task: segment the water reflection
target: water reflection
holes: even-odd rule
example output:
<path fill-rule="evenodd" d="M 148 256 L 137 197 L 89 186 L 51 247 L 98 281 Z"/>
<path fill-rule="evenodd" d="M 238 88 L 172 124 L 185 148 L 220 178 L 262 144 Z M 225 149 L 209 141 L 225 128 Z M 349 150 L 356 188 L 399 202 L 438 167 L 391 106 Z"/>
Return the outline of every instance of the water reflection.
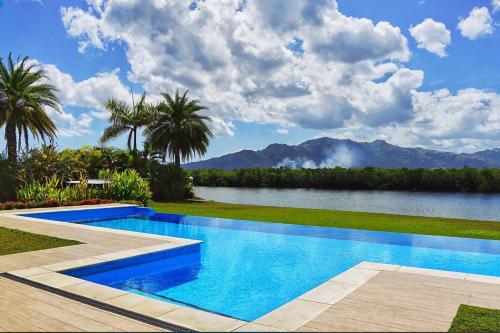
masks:
<path fill-rule="evenodd" d="M 276 189 L 226 188 L 196 187 L 195 191 L 197 196 L 210 200 L 233 203 L 294 207 L 373 212 L 421 216 L 431 216 L 483 220 L 500 221 L 500 194 L 481 194 L 406 192 L 390 191 L 343 191 L 304 189 Z"/>

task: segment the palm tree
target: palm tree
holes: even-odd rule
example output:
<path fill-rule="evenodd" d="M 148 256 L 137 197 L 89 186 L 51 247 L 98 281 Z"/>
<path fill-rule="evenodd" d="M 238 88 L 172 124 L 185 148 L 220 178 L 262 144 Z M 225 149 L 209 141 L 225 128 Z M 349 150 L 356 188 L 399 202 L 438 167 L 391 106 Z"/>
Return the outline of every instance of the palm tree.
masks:
<path fill-rule="evenodd" d="M 188 90 L 181 96 L 177 90 L 174 99 L 167 93 L 162 94 L 164 101 L 160 102 L 155 108 L 153 122 L 144 130 L 148 141 L 153 149 L 159 152 L 164 152 L 166 156 L 173 158 L 175 165 L 180 166 L 181 160 L 184 161 L 191 158 L 196 154 L 203 155 L 207 152 L 207 148 L 209 144 L 209 140 L 213 135 L 206 123 L 211 118 L 198 114 L 199 111 L 208 109 L 207 107 L 200 105 L 198 100 L 190 100 L 187 98 Z"/>
<path fill-rule="evenodd" d="M 56 88 L 50 84 L 46 83 L 47 77 L 45 72 L 37 64 L 28 61 L 28 57 L 19 58 L 14 62 L 10 53 L 6 65 L 0 57 L 0 127 L 5 126 L 5 136 L 7 143 L 7 152 L 9 161 L 13 162 L 17 161 L 17 151 L 21 144 L 21 139 L 24 139 L 26 147 L 28 147 L 30 134 L 38 140 L 45 142 L 45 138 L 54 138 L 57 131 L 56 126 L 46 113 L 45 108 L 48 107 L 58 110 L 59 105 L 59 101 L 55 94 Z"/>
<path fill-rule="evenodd" d="M 145 102 L 146 93 L 143 93 L 138 103 L 133 103 L 131 107 L 125 102 L 114 99 L 110 99 L 105 105 L 105 107 L 111 114 L 109 120 L 112 124 L 106 128 L 100 139 L 100 143 L 103 144 L 119 136 L 124 133 L 128 132 L 128 137 L 127 142 L 128 150 L 137 153 L 137 133 L 140 128 L 146 125 L 150 118 L 150 106 Z"/>

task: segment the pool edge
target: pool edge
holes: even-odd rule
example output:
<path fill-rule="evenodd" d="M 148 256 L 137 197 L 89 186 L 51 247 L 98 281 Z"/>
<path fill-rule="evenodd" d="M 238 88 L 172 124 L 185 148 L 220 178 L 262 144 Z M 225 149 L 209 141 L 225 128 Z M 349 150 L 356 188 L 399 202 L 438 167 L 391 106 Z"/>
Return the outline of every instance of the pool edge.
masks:
<path fill-rule="evenodd" d="M 408 273 L 443 277 L 494 284 L 500 284 L 500 277 L 463 273 L 441 270 L 436 270 L 385 264 L 364 261 L 303 294 L 280 307 L 251 322 L 239 320 L 228 321 L 227 317 L 220 316 L 204 311 L 179 306 L 173 310 L 152 318 L 158 319 L 173 324 L 196 330 L 225 331 L 244 330 L 247 325 L 255 324 L 266 327 L 270 330 L 294 330 L 311 320 L 370 280 L 382 271 L 396 271 Z M 123 259 L 200 243 L 199 241 L 182 238 L 147 234 L 142 233 L 82 225 L 25 217 L 14 214 L 5 214 L 5 216 L 45 223 L 61 225 L 77 228 L 119 234 L 126 234 L 148 238 L 163 239 L 166 243 L 128 250 L 108 253 L 97 256 L 60 262 L 50 265 L 36 266 L 25 269 L 11 271 L 7 273 L 64 291 L 66 287 L 90 282 L 80 279 L 61 281 L 61 271 L 112 261 Z M 107 290 L 112 289 L 124 293 L 99 301 L 112 305 L 109 301 L 121 297 L 127 293 L 117 289 L 98 285 Z M 337 295 L 330 300 L 326 300 L 320 296 L 326 291 Z M 346 289 L 341 292 L 338 286 L 352 285 Z M 35 281 L 43 275 L 49 279 Z M 149 298 L 136 294 L 147 302 Z M 95 291 L 89 294 L 95 300 Z M 94 208 L 111 208 L 119 205 L 110 206 Z M 124 305 L 122 309 L 131 311 Z M 172 315 L 178 309 L 180 313 Z M 83 291 L 81 296 L 87 297 Z M 293 317 L 299 318 L 294 322 Z M 84 206 L 78 209 L 86 209 Z"/>

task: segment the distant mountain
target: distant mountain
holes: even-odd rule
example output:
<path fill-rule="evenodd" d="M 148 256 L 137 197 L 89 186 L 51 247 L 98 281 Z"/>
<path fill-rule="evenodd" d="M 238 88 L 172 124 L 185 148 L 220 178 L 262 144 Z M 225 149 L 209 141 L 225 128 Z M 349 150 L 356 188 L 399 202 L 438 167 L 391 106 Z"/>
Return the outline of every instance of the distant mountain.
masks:
<path fill-rule="evenodd" d="M 250 150 L 245 150 L 215 158 L 202 161 L 188 163 L 183 166 L 189 169 L 218 168 L 223 169 L 258 168 L 264 168 L 285 166 L 295 168 L 305 167 L 309 168 L 342 166 L 343 167 L 372 167 L 395 168 L 403 167 L 412 168 L 461 168 L 465 165 L 476 168 L 493 167 L 500 167 L 500 148 L 486 150 L 468 154 L 464 153 L 459 154 L 419 148 L 405 148 L 390 144 L 382 140 L 378 140 L 371 142 L 358 142 L 350 140 L 342 140 L 325 137 L 307 141 L 295 146 L 283 144 L 271 144 L 265 149 L 256 151 Z"/>

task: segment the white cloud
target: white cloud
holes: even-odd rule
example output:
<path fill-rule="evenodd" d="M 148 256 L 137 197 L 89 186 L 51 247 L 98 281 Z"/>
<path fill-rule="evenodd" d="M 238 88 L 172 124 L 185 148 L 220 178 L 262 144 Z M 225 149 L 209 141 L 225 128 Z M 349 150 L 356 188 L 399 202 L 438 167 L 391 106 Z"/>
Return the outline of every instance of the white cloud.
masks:
<path fill-rule="evenodd" d="M 278 134 L 285 135 L 289 134 L 289 131 L 285 128 L 278 128 L 276 131 Z"/>
<path fill-rule="evenodd" d="M 185 3 L 173 1 L 110 0 L 102 6 L 102 12 L 69 7 L 61 10 L 64 23 L 70 36 L 79 38 L 83 50 L 90 45 L 103 50 L 110 43 L 121 40 L 126 46 L 126 52 L 131 68 L 128 79 L 143 84 L 146 90 L 155 94 L 176 89 L 190 89 L 192 95 L 210 106 L 210 115 L 223 119 L 294 125 L 317 128 L 318 124 L 326 120 L 326 126 L 338 126 L 349 120 L 355 113 L 368 111 L 371 106 L 359 104 L 367 101 L 358 96 L 354 87 L 359 87 L 371 93 L 388 88 L 400 89 L 382 81 L 377 83 L 372 81 L 398 71 L 398 65 L 392 61 L 407 61 L 409 56 L 407 41 L 399 29 L 386 22 L 375 23 L 370 20 L 350 17 L 340 14 L 334 1 L 311 1 L 300 0 L 271 2 L 247 1 L 240 11 L 236 11 L 236 5 L 234 1 L 197 2 L 197 10 L 191 11 Z M 295 37 L 303 40 L 304 55 L 298 56 L 286 47 Z M 328 103 L 326 110 L 323 103 Z"/>
<path fill-rule="evenodd" d="M 230 137 L 234 136 L 234 128 L 235 128 L 234 124 L 230 121 L 225 121 L 222 119 L 214 117 L 211 117 L 211 120 L 208 125 L 215 137 L 222 136 L 230 136 Z"/>
<path fill-rule="evenodd" d="M 493 21 L 491 16 L 487 7 L 474 7 L 466 18 L 463 18 L 458 24 L 458 28 L 463 36 L 472 40 L 475 40 L 493 33 Z"/>
<path fill-rule="evenodd" d="M 67 31 L 70 36 L 78 36 L 85 35 L 88 40 L 83 40 L 79 42 L 79 52 L 83 53 L 89 45 L 91 45 L 99 49 L 104 49 L 105 46 L 101 38 L 98 26 L 98 19 L 90 15 L 85 15 L 83 10 L 76 8 L 65 8 L 63 7 L 61 11 L 63 19 L 63 23 Z M 93 5 L 93 0 L 89 4 Z"/>
<path fill-rule="evenodd" d="M 494 13 L 500 10 L 500 0 L 492 0 L 492 4 L 493 10 Z"/>
<path fill-rule="evenodd" d="M 105 101 L 112 97 L 126 100 L 131 97 L 128 88 L 122 84 L 118 76 L 119 72 L 118 70 L 103 73 L 99 73 L 95 76 L 81 81 L 75 81 L 71 75 L 60 71 L 54 64 L 42 64 L 36 60 L 31 60 L 40 65 L 46 72 L 49 82 L 57 88 L 57 94 L 62 106 L 61 110 L 57 110 L 50 108 L 47 109 L 47 113 L 55 123 L 58 129 L 58 135 L 65 137 L 69 137 L 86 135 L 92 133 L 92 125 L 94 118 L 103 119 L 107 119 L 108 115 L 103 108 Z M 76 108 L 92 109 L 92 111 L 88 112 L 78 112 Z M 71 113 L 68 109 L 72 109 Z"/>
<path fill-rule="evenodd" d="M 422 48 L 441 57 L 447 56 L 445 48 L 451 43 L 451 34 L 450 32 L 443 23 L 434 21 L 432 18 L 427 18 L 419 24 L 409 29 L 411 35 L 417 42 L 418 48 Z"/>
<path fill-rule="evenodd" d="M 340 138 L 353 139 L 364 141 L 371 141 L 377 139 L 383 139 L 395 144 L 411 147 L 418 146 L 441 150 L 464 152 L 472 152 L 500 146 L 500 134 L 498 130 L 500 126 L 500 95 L 494 92 L 475 89 L 465 89 L 453 94 L 445 88 L 432 92 L 419 92 L 414 94 L 415 116 L 410 122 L 399 124 L 391 124 L 375 128 L 371 128 L 363 125 L 357 124 L 330 132 L 325 132 L 321 135 L 328 135 Z"/>
<path fill-rule="evenodd" d="M 473 96 L 490 96 L 490 92 L 480 91 L 471 92 L 465 91 L 440 97 L 441 92 L 419 92 L 424 76 L 423 70 L 404 67 L 410 56 L 407 40 L 398 27 L 386 22 L 374 22 L 368 19 L 347 16 L 340 12 L 334 0 L 218 1 L 198 1 L 196 10 L 190 10 L 185 2 L 170 0 L 88 0 L 88 9 L 68 7 L 62 9 L 61 15 L 69 36 L 79 39 L 82 53 L 91 46 L 104 51 L 115 43 L 122 45 L 130 66 L 127 76 L 130 81 L 143 85 L 144 89 L 155 96 L 162 92 L 172 93 L 177 89 L 190 89 L 190 98 L 196 98 L 209 107 L 208 115 L 215 118 L 210 126 L 216 135 L 234 135 L 233 121 L 274 124 L 283 129 L 295 126 L 330 131 L 335 128 L 334 135 L 350 135 L 356 139 L 376 136 L 395 143 L 468 149 L 494 132 L 475 118 L 463 120 L 471 109 L 471 114 L 482 114 L 494 118 L 497 110 L 489 107 L 476 112 Z M 450 42 L 450 33 L 443 24 L 428 19 L 409 30 L 419 46 L 443 57 Z M 97 106 L 103 95 L 127 95 L 126 89 L 121 89 L 117 72 L 106 72 L 77 84 L 86 95 L 100 82 L 115 89 L 102 94 L 96 91 L 88 97 L 70 94 L 67 98 L 75 103 Z M 488 9 L 475 8 L 468 17 L 460 22 L 459 29 L 467 38 L 475 38 L 488 33 Z M 458 105 L 462 111 L 449 115 L 442 105 Z M 288 44 L 301 40 L 301 51 L 287 49 Z M 445 139 L 439 135 L 452 126 L 458 128 Z M 98 108 L 90 115 L 97 118 L 105 116 Z M 470 138 L 465 138 L 465 133 L 473 133 Z M 434 111 L 436 120 L 431 117 Z"/>
<path fill-rule="evenodd" d="M 60 71 L 55 65 L 50 64 L 42 65 L 50 80 L 51 84 L 55 85 L 58 90 L 59 97 L 65 105 L 80 107 L 85 107 L 97 109 L 102 109 L 105 102 L 112 97 L 124 100 L 130 100 L 130 90 L 120 81 L 118 69 L 108 72 L 99 73 L 92 77 L 78 82 L 74 81 L 71 75 Z"/>

